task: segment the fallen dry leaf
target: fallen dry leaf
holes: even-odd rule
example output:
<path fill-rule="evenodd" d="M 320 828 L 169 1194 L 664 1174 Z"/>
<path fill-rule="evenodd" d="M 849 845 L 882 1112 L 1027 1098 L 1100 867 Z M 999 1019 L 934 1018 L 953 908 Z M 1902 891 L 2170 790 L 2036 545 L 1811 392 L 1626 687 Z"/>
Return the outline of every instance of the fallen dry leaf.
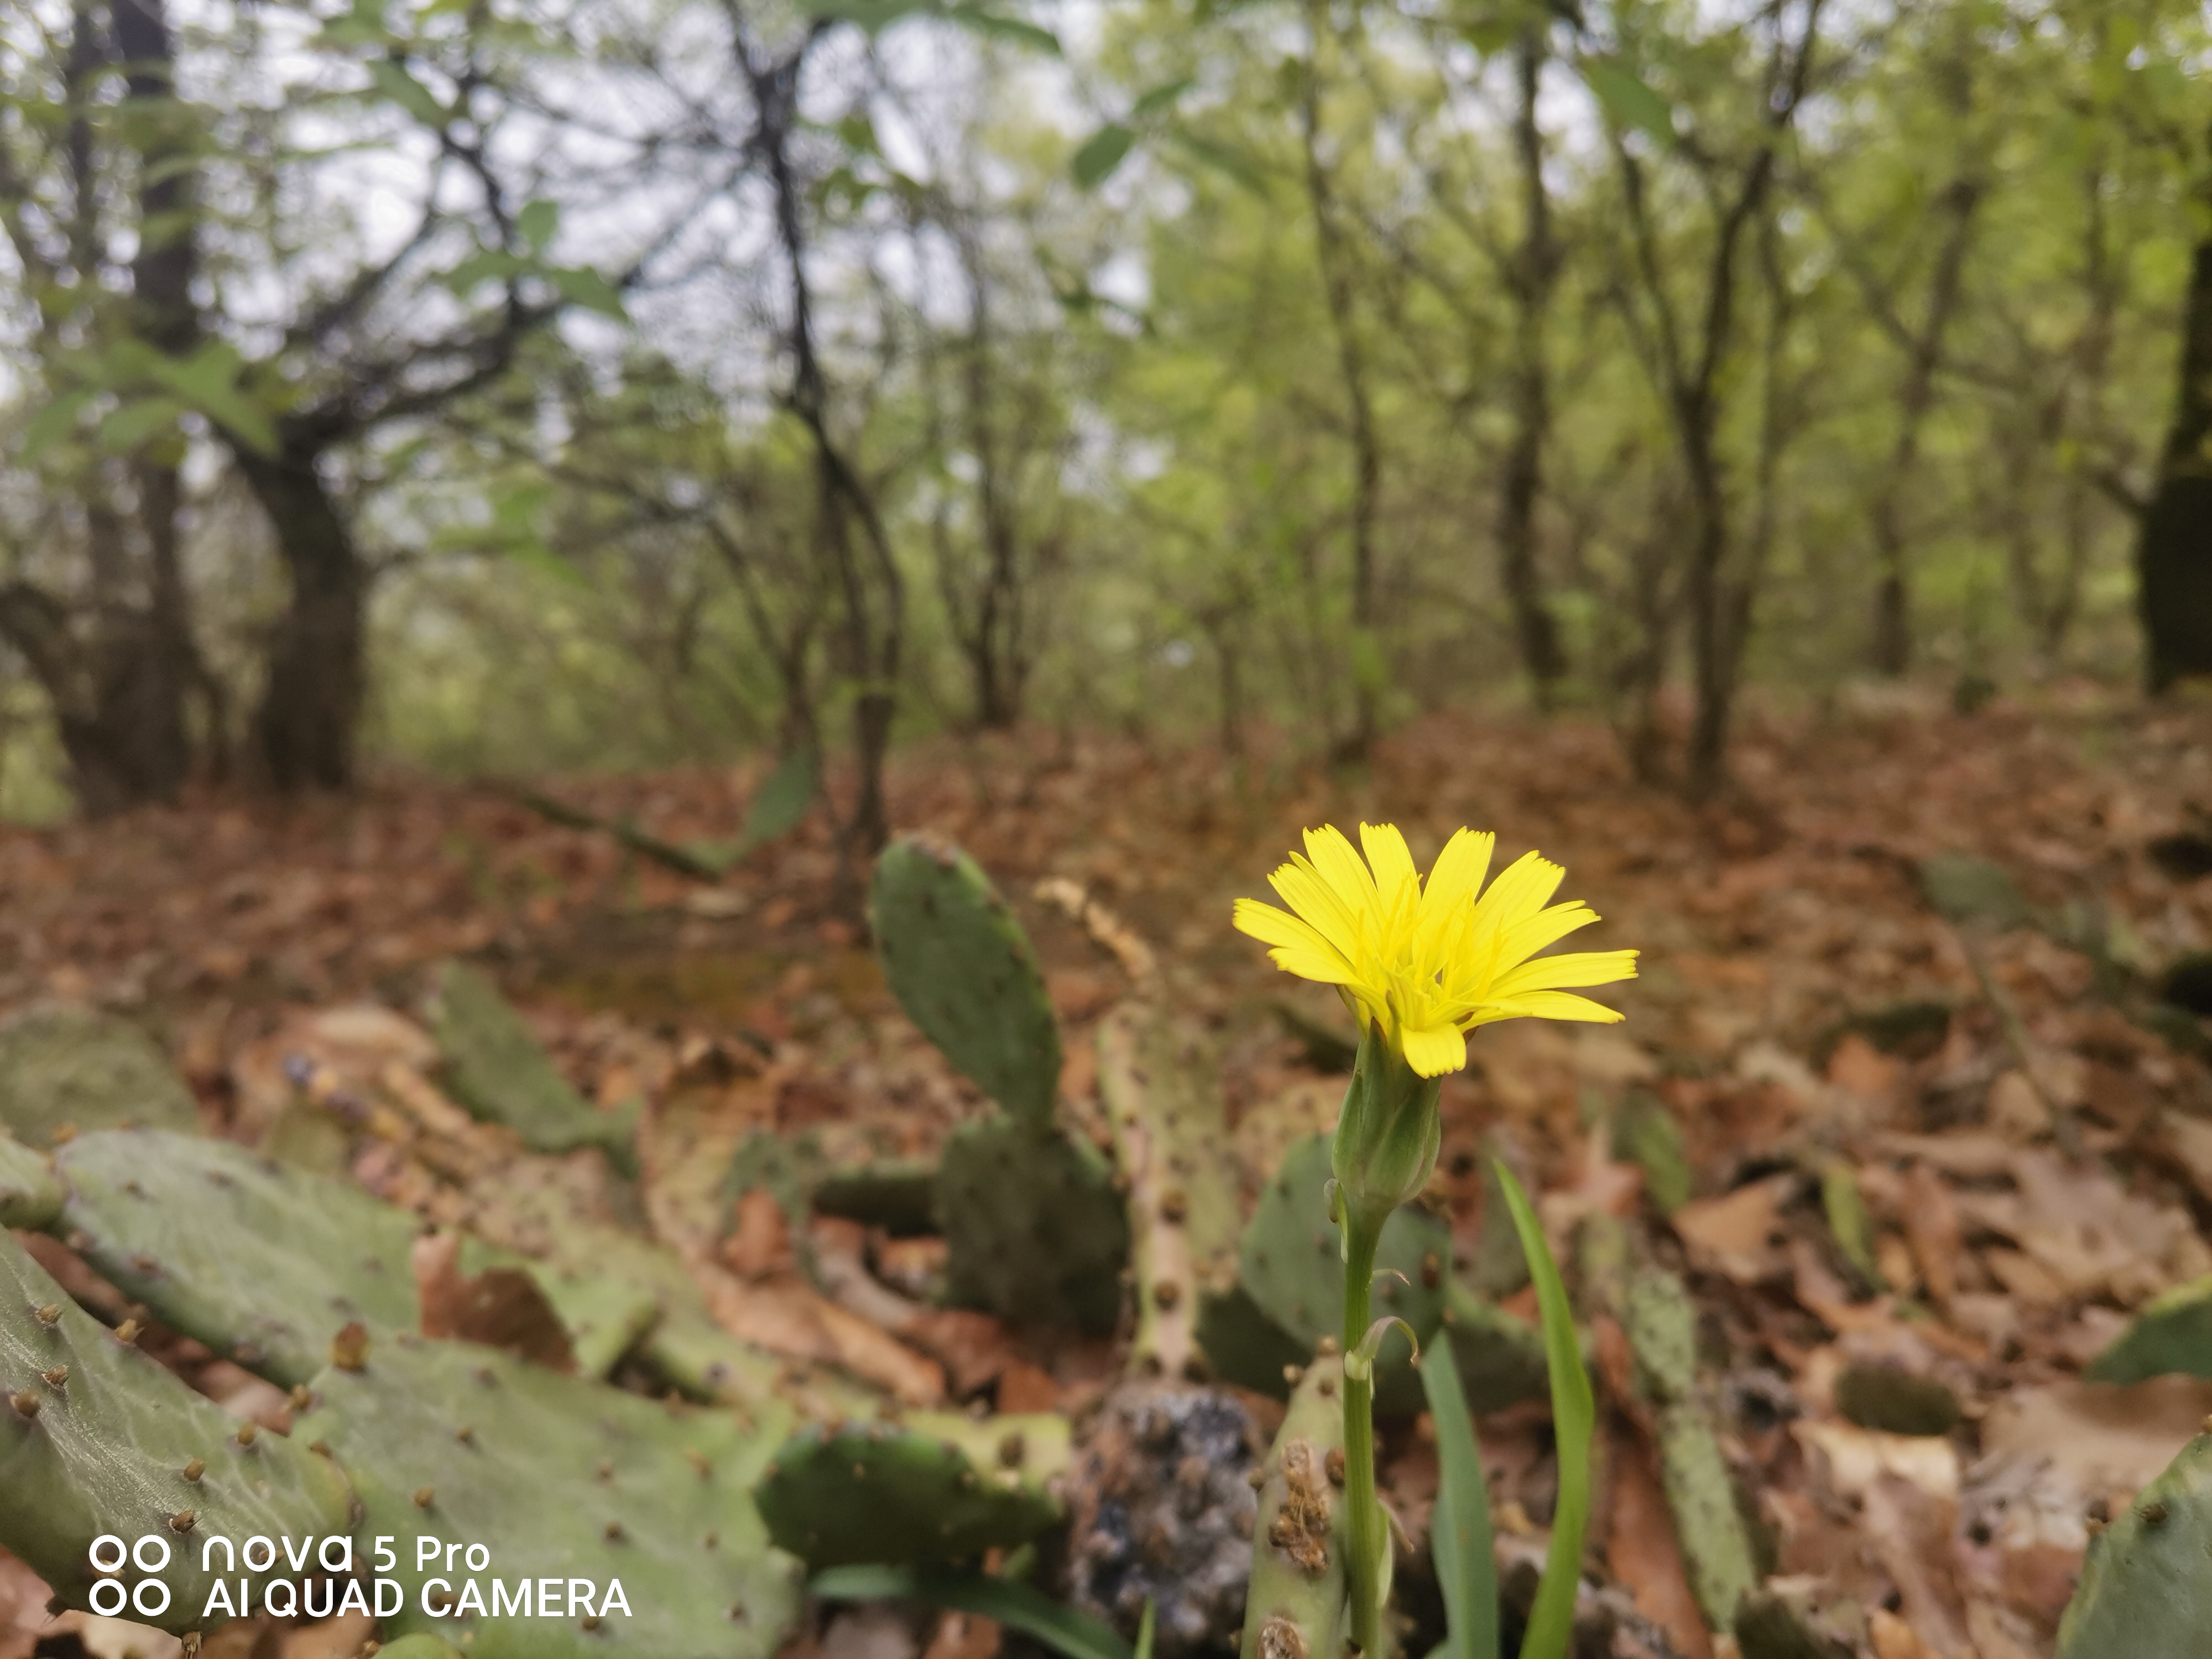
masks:
<path fill-rule="evenodd" d="M 1914 1263 L 1929 1295 L 1939 1308 L 1948 1308 L 1957 1290 L 1957 1264 L 1963 1248 L 1957 1212 L 1947 1185 L 1928 1164 L 1915 1163 L 1905 1175 L 1901 1218 Z"/>
<path fill-rule="evenodd" d="M 722 1263 L 740 1277 L 752 1281 L 790 1272 L 794 1266 L 787 1219 L 781 1204 L 766 1188 L 753 1188 L 738 1194 L 733 1206 L 732 1231 L 719 1248 Z"/>
<path fill-rule="evenodd" d="M 2045 1461 L 2066 1475 L 2086 1504 L 2100 1497 L 2124 1505 L 2164 1468 L 2181 1447 L 2198 1432 L 2212 1407 L 2212 1382 L 2169 1376 L 2130 1385 L 2071 1382 L 2014 1390 L 1990 1408 L 1981 1427 L 1984 1451 Z"/>
<path fill-rule="evenodd" d="M 1825 1458 L 1829 1487 L 1843 1498 L 1863 1499 L 1884 1479 L 1898 1479 L 1934 1497 L 1950 1502 L 1960 1492 L 1960 1473 L 1957 1450 L 1948 1439 L 1936 1437 L 1903 1436 L 1864 1429 L 1843 1420 L 1800 1421 L 1790 1425 L 1796 1438 Z"/>
<path fill-rule="evenodd" d="M 921 1659 L 994 1659 L 1001 1646 L 1002 1632 L 997 1622 L 976 1614 L 952 1612 L 942 1615 Z"/>
<path fill-rule="evenodd" d="M 574 1372 L 574 1358 L 568 1332 L 533 1275 L 520 1267 L 490 1267 L 471 1276 L 463 1273 L 459 1266 L 461 1237 L 453 1231 L 416 1237 L 410 1253 L 420 1305 L 421 1332 L 424 1336 L 473 1341 L 561 1372 Z"/>
<path fill-rule="evenodd" d="M 1883 1608 L 1875 1608 L 1869 1616 L 1869 1635 L 1877 1659 L 1945 1659 L 1942 1656 L 1923 1643 L 1906 1621 Z"/>
<path fill-rule="evenodd" d="M 1683 1659 L 1710 1659 L 1713 1650 L 1711 1634 L 1686 1579 L 1671 1513 L 1642 1433 L 1616 1434 L 1606 1464 L 1609 1510 L 1605 1541 L 1606 1562 L 1613 1577 L 1628 1589 L 1639 1612 L 1665 1630 Z"/>
<path fill-rule="evenodd" d="M 1028 1361 L 1016 1360 L 1007 1364 L 1000 1374 L 995 1399 L 999 1411 L 1011 1413 L 1062 1410 L 1062 1390 L 1050 1374 Z"/>
<path fill-rule="evenodd" d="M 1693 1265 L 1724 1274 L 1739 1284 L 1752 1285 L 1786 1272 L 1789 1261 L 1778 1246 L 1784 1237 L 1779 1218 L 1779 1206 L 1795 1188 L 1798 1177 L 1786 1173 L 1754 1182 L 1718 1198 L 1693 1201 L 1674 1212 L 1669 1222 L 1687 1248 Z"/>
<path fill-rule="evenodd" d="M 1952 1498 L 1892 1474 L 1875 1479 L 1865 1494 L 1866 1535 L 1901 1600 L 1903 1615 L 1923 1648 L 1939 1659 L 1973 1659 L 1964 1625 L 1964 1601 L 1957 1579 L 1954 1547 L 1957 1508 Z"/>

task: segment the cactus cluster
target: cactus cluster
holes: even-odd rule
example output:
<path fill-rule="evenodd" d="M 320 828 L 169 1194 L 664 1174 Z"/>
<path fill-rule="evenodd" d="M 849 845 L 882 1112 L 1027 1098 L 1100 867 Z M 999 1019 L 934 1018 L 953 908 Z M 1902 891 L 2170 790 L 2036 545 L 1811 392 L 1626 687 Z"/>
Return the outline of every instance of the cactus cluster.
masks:
<path fill-rule="evenodd" d="M 1063 1514 L 1056 1487 L 1070 1461 L 1070 1436 L 1066 1419 L 1047 1414 L 1009 1415 L 977 1422 L 951 1413 L 913 1413 L 896 1421 L 823 1423 L 804 1427 L 780 1449 L 755 1490 L 755 1501 L 774 1542 L 817 1568 L 854 1564 L 936 1564 L 973 1559 L 989 1548 L 1018 1547 L 1050 1528 Z"/>
<path fill-rule="evenodd" d="M 355 1519 L 346 1481 L 332 1462 L 307 1452 L 304 1441 L 256 1433 L 201 1397 L 132 1342 L 130 1327 L 111 1330 L 79 1308 L 4 1230 L 0 1230 L 0 1544 L 23 1559 L 70 1607 L 93 1607 L 92 1547 L 100 1537 L 159 1538 L 171 1546 L 171 1562 L 159 1576 L 170 1591 L 166 1608 L 155 1610 L 150 1591 L 128 1615 L 178 1634 L 201 1627 L 211 1578 L 201 1567 L 203 1540 L 213 1536 L 323 1537 L 351 1532 Z M 228 1569 L 217 1553 L 213 1570 L 234 1582 L 244 1568 Z"/>
<path fill-rule="evenodd" d="M 76 1004 L 50 1004 L 25 1010 L 0 1026 L 0 1128 L 32 1147 L 49 1148 L 70 1133 L 133 1125 L 196 1133 L 202 1127 L 193 1096 L 161 1048 L 143 1030 L 126 1020 Z"/>
<path fill-rule="evenodd" d="M 455 1098 L 481 1120 L 505 1125 L 532 1152 L 556 1154 L 598 1146 L 623 1174 L 636 1174 L 634 1113 L 600 1111 L 577 1092 L 488 975 L 465 964 L 448 961 L 438 971 L 430 1000 L 431 1024 L 441 1057 L 444 1082 Z"/>
<path fill-rule="evenodd" d="M 1117 1322 L 1128 1248 L 1128 1221 L 1107 1162 L 1088 1142 L 1065 1134 L 1055 1116 L 1062 1047 L 1058 1025 L 1033 952 L 1016 919 L 979 868 L 959 850 L 923 836 L 897 840 L 880 857 L 870 890 L 870 919 L 889 985 L 908 1015 L 956 1067 L 998 1105 L 997 1115 L 963 1124 L 947 1142 L 937 1176 L 933 1212 L 947 1245 L 948 1298 L 1026 1323 L 1070 1324 L 1091 1332 L 1110 1331 Z"/>
<path fill-rule="evenodd" d="M 656 1659 L 769 1659 L 798 1608 L 799 1563 L 773 1547 L 748 1492 L 790 1419 L 761 1417 L 749 1431 L 730 1413 L 675 1408 L 525 1364 L 471 1344 L 396 1338 L 341 1357 L 310 1385 L 315 1404 L 295 1425 L 294 1443 L 323 1445 L 351 1477 L 363 1511 L 362 1534 L 427 1535 L 486 1546 L 490 1563 L 483 1571 L 421 1566 L 406 1553 L 390 1573 L 406 1590 L 405 1611 L 386 1621 L 393 1635 L 430 1634 L 465 1647 L 472 1659 L 559 1659 L 565 1656 L 634 1654 Z M 629 1614 L 498 1615 L 491 1581 L 513 1589 L 524 1579 L 590 1579 L 599 1599 L 618 1578 Z M 440 1619 L 422 1611 L 422 1588 L 434 1576 L 452 1584 L 455 1616 Z M 463 1586 L 472 1577 L 487 1610 L 479 1616 Z"/>

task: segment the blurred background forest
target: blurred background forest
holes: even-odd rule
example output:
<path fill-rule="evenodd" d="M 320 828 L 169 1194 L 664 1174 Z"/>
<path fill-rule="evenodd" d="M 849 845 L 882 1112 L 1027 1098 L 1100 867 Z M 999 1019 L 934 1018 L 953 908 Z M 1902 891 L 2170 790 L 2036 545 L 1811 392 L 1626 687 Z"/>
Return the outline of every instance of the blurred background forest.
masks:
<path fill-rule="evenodd" d="M 0 814 L 33 821 L 172 798 L 195 780 L 341 787 L 375 763 L 496 775 L 825 751 L 860 763 L 835 805 L 841 841 L 868 852 L 883 838 L 879 757 L 895 738 L 1034 721 L 1241 744 L 1248 726 L 1339 762 L 1420 710 L 1527 704 L 1606 717 L 1637 775 L 1702 797 L 1723 782 L 1731 710 L 1744 693 L 1798 702 L 1905 675 L 1962 703 L 2069 672 L 2161 687 L 2211 662 L 2212 190 L 2203 13 L 2176 0 L 1525 3 L 1516 0 L 1151 0 L 1023 9 L 1019 0 L 18 0 L 0 16 Z"/>

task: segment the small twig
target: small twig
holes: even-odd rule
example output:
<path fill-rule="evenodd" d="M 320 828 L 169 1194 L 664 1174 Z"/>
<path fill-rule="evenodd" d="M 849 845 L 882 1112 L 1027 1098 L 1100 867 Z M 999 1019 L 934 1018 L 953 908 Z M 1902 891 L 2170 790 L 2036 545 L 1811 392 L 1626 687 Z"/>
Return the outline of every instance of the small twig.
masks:
<path fill-rule="evenodd" d="M 684 876 L 708 882 L 720 881 L 729 865 L 650 835 L 629 820 L 605 819 L 536 791 L 511 786 L 505 791 L 513 799 L 563 827 L 606 833 L 623 846 Z"/>
<path fill-rule="evenodd" d="M 1156 956 L 1137 933 L 1100 902 L 1088 896 L 1080 884 L 1066 878 L 1047 878 L 1036 884 L 1031 896 L 1040 902 L 1053 905 L 1085 929 L 1093 941 L 1113 955 L 1139 994 L 1148 994 L 1158 986 L 1158 969 Z"/>

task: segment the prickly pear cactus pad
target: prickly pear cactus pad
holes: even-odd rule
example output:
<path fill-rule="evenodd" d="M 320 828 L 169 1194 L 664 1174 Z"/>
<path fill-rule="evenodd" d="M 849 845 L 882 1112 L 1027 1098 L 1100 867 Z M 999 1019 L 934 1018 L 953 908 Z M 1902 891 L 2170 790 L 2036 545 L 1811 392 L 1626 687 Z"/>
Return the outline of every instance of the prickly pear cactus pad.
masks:
<path fill-rule="evenodd" d="M 754 1494 L 774 1541 L 817 1568 L 851 1564 L 940 1563 L 969 1559 L 988 1548 L 1026 1543 L 1056 1523 L 1063 1510 L 1052 1488 L 1070 1462 L 1070 1433 L 1066 1419 L 1047 1415 L 1006 1416 L 977 1422 L 951 1413 L 915 1413 L 898 1423 L 815 1425 L 803 1429 L 779 1450 Z"/>
<path fill-rule="evenodd" d="M 770 1659 L 799 1608 L 799 1562 L 773 1548 L 748 1492 L 790 1420 L 763 1421 L 749 1434 L 727 1411 L 677 1409 L 522 1363 L 471 1344 L 416 1340 L 373 1342 L 355 1370 L 331 1366 L 312 1384 L 317 1404 L 295 1425 L 295 1442 L 323 1444 L 352 1477 L 364 1510 L 362 1536 L 395 1535 L 405 1610 L 385 1621 L 392 1635 L 434 1634 L 480 1659 L 562 1659 L 633 1654 L 641 1659 Z M 417 1565 L 417 1536 L 485 1547 L 488 1565 Z M 514 1616 L 512 1599 L 526 1579 L 534 1588 L 562 1580 L 562 1616 Z M 423 1610 L 424 1586 L 441 1577 L 450 1585 L 453 1616 L 440 1619 Z M 591 1580 L 593 1613 L 565 1598 L 580 1579 Z M 618 1579 L 628 1614 L 608 1605 Z M 447 1589 L 430 1586 L 434 1607 L 447 1607 Z M 495 1582 L 508 1598 L 495 1607 Z"/>
<path fill-rule="evenodd" d="M 984 1309 L 1015 1323 L 1074 1327 L 1093 1334 L 1111 1333 L 1118 1321 L 1121 1298 L 1121 1273 L 1128 1254 L 1128 1218 L 1105 1161 L 1091 1146 L 1010 1117 L 999 1116 L 965 1122 L 946 1140 L 939 1169 L 936 1206 L 940 1231 L 947 1242 L 946 1295 L 956 1304 Z"/>
<path fill-rule="evenodd" d="M 597 1146 L 625 1173 L 635 1173 L 632 1121 L 627 1114 L 601 1112 L 577 1092 L 489 977 L 463 963 L 448 962 L 440 969 L 430 1009 L 434 1032 L 443 1062 L 445 1081 L 457 1099 L 479 1119 L 507 1126 L 535 1152 L 560 1153 Z"/>
<path fill-rule="evenodd" d="M 0 1230 L 0 1545 L 21 1558 L 72 1607 L 92 1608 L 92 1547 L 100 1537 L 160 1538 L 171 1545 L 169 1565 L 155 1575 L 125 1569 L 126 1587 L 155 1576 L 170 1590 L 167 1610 L 155 1612 L 156 1593 L 147 1589 L 127 1616 L 179 1633 L 204 1627 L 211 1576 L 200 1571 L 202 1547 L 210 1537 L 325 1537 L 351 1531 L 350 1495 L 337 1467 L 295 1442 L 262 1433 L 241 1445 L 240 1424 L 76 1306 L 4 1230 Z M 235 1582 L 242 1568 L 228 1568 L 218 1548 L 212 1574 Z"/>
<path fill-rule="evenodd" d="M 1240 1659 L 1334 1659 L 1344 1651 L 1346 1610 L 1345 1505 L 1341 1487 L 1343 1446 L 1342 1365 L 1337 1355 L 1316 1358 L 1294 1390 L 1281 1427 L 1263 1465 Z"/>
<path fill-rule="evenodd" d="M 0 1025 L 0 1126 L 32 1147 L 50 1148 L 61 1131 L 105 1129 L 128 1123 L 197 1133 L 202 1126 L 196 1102 L 173 1063 L 149 1036 L 132 1023 L 78 1005 L 56 1004 L 27 1010 Z"/>
<path fill-rule="evenodd" d="M 63 1208 L 64 1191 L 46 1157 L 0 1133 L 0 1228 L 43 1229 L 52 1224 Z"/>
<path fill-rule="evenodd" d="M 979 867 L 956 847 L 928 837 L 910 835 L 891 843 L 879 858 L 869 895 L 869 919 L 889 984 L 910 1018 L 957 1069 L 1010 1114 L 1039 1126 L 1051 1121 L 1062 1059 L 1059 1030 L 1033 951 L 1018 921 Z"/>
<path fill-rule="evenodd" d="M 63 1147 L 56 1165 L 72 1189 L 60 1223 L 67 1238 L 100 1272 L 170 1325 L 246 1368 L 288 1387 L 304 1382 L 325 1364 L 331 1337 L 347 1323 L 360 1322 L 373 1334 L 413 1328 L 418 1304 L 408 1252 L 417 1229 L 414 1218 L 349 1184 L 282 1164 L 228 1143 L 144 1129 L 82 1136 Z"/>
<path fill-rule="evenodd" d="M 1261 1311 L 1309 1349 L 1322 1337 L 1337 1335 L 1343 1304 L 1343 1273 L 1339 1231 L 1326 1212 L 1324 1193 L 1330 1176 L 1330 1137 L 1316 1134 L 1293 1146 L 1273 1178 L 1267 1182 L 1239 1246 L 1240 1279 Z M 1373 1293 L 1376 1315 L 1405 1319 L 1425 1346 L 1442 1323 L 1451 1243 L 1446 1224 L 1410 1205 L 1394 1212 L 1382 1231 Z M 1376 1410 L 1400 1413 L 1420 1410 L 1422 1393 L 1403 1332 L 1393 1332 L 1385 1340 L 1376 1368 Z"/>
<path fill-rule="evenodd" d="M 2137 1495 L 2133 1504 L 2091 1540 L 2081 1577 L 2058 1628 L 2057 1659 L 2199 1659 L 2212 1628 L 2212 1433 L 2191 1440 L 2161 1475 Z"/>
<path fill-rule="evenodd" d="M 1285 1376 L 1285 1368 L 1302 1364 L 1308 1353 L 1308 1346 L 1268 1318 L 1241 1284 L 1202 1299 L 1194 1328 L 1194 1339 L 1209 1364 L 1222 1379 L 1280 1400 L 1286 1397 L 1291 1389 Z"/>
<path fill-rule="evenodd" d="M 1480 1416 L 1544 1395 L 1548 1385 L 1548 1366 L 1540 1334 L 1527 1322 L 1464 1289 L 1455 1279 L 1447 1282 L 1444 1338 L 1451 1343 L 1455 1361 L 1470 1409 Z"/>
<path fill-rule="evenodd" d="M 2132 1383 L 2156 1376 L 2178 1373 L 2203 1377 L 2212 1376 L 2212 1276 L 2191 1280 L 2169 1289 L 2144 1305 L 2114 1340 L 2084 1370 L 2084 1378 L 2094 1382 Z"/>
<path fill-rule="evenodd" d="M 1234 1287 L 1241 1208 L 1235 1176 L 1227 1161 L 1228 1133 L 1220 1095 L 1194 1038 L 1177 1032 L 1163 1012 L 1133 1003 L 1116 1010 L 1102 1023 L 1097 1037 L 1100 1091 L 1111 1123 L 1116 1160 L 1126 1182 L 1138 1288 L 1138 1322 L 1131 1362 L 1142 1370 L 1175 1376 L 1193 1376 L 1203 1310 Z"/>

